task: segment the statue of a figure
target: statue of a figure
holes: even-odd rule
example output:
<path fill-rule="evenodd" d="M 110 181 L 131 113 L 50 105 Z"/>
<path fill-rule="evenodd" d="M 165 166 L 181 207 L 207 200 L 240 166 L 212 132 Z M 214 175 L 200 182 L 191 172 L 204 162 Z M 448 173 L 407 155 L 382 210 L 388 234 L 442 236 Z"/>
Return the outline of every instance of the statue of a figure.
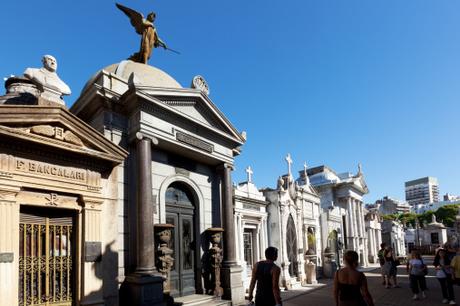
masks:
<path fill-rule="evenodd" d="M 284 191 L 284 184 L 285 184 L 284 180 L 281 176 L 278 178 L 277 185 L 278 189 L 282 191 Z"/>
<path fill-rule="evenodd" d="M 39 87 L 42 92 L 46 92 L 48 90 L 53 90 L 57 96 L 58 95 L 60 99 L 62 95 L 70 95 L 71 91 L 68 85 L 61 80 L 58 76 L 56 72 L 57 68 L 57 61 L 52 55 L 46 55 L 42 57 L 43 68 L 27 68 L 24 73 L 25 78 L 30 80 Z"/>
<path fill-rule="evenodd" d="M 142 63 L 147 64 L 152 52 L 153 48 L 162 47 L 166 50 L 168 49 L 166 45 L 159 37 L 155 28 L 154 23 L 156 16 L 155 12 L 150 12 L 145 19 L 142 14 L 134 10 L 124 6 L 117 3 L 116 2 L 116 6 L 128 16 L 132 25 L 135 29 L 138 34 L 142 36 L 141 41 L 140 50 L 132 55 L 129 59 L 138 62 Z"/>

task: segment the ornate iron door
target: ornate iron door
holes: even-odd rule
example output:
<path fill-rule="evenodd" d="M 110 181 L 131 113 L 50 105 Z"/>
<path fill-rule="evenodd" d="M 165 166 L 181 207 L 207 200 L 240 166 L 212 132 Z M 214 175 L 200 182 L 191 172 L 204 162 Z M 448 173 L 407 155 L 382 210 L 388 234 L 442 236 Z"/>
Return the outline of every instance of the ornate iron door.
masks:
<path fill-rule="evenodd" d="M 183 185 L 173 183 L 167 190 L 166 195 L 166 223 L 174 225 L 169 247 L 173 250 L 174 263 L 171 269 L 170 279 L 171 289 L 171 296 L 175 297 L 189 295 L 196 293 L 195 280 L 195 268 L 196 244 L 194 215 L 195 211 L 191 194 L 187 190 Z"/>
<path fill-rule="evenodd" d="M 250 272 L 254 263 L 253 256 L 253 238 L 252 231 L 245 231 L 243 234 L 243 240 L 244 254 L 244 258 L 249 269 Z"/>
<path fill-rule="evenodd" d="M 288 219 L 287 228 L 286 243 L 288 259 L 290 261 L 289 270 L 291 277 L 296 276 L 298 276 L 298 271 L 297 250 L 298 252 L 297 243 L 297 237 L 295 225 L 291 214 Z"/>
<path fill-rule="evenodd" d="M 37 305 L 44 306 L 72 306 L 73 280 L 73 270 L 72 248 L 73 236 L 73 217 L 57 217 L 38 215 L 21 212 L 19 228 L 20 241 L 19 256 L 19 306 Z"/>

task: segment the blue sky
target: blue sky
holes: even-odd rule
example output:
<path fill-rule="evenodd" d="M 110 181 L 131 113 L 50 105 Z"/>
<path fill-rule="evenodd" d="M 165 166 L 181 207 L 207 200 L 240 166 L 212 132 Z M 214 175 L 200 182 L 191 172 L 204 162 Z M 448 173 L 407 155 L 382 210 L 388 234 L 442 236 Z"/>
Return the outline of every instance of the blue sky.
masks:
<path fill-rule="evenodd" d="M 211 98 L 239 130 L 247 130 L 248 140 L 236 162 L 234 181 L 245 180 L 245 166 L 251 165 L 254 170 L 254 180 L 259 187 L 274 186 L 278 175 L 288 172 L 284 157 L 290 151 L 294 161 L 294 169 L 301 170 L 304 160 L 311 166 L 327 164 L 338 172 L 356 171 L 358 162 L 362 163 L 365 176 L 370 189 L 366 202 L 371 202 L 385 195 L 404 199 L 404 181 L 428 175 L 438 177 L 442 193 L 460 194 L 460 126 L 458 122 L 460 111 L 460 2 L 453 0 L 407 0 L 369 1 L 361 0 L 271 1 L 253 0 L 217 1 L 213 0 L 191 1 L 164 0 L 148 1 L 123 0 L 122 4 L 146 13 L 153 9 L 158 14 L 156 23 L 160 36 L 172 48 L 181 51 L 181 56 L 156 49 L 149 63 L 164 70 L 188 87 L 194 75 L 202 74 L 210 84 Z M 74 93 L 65 100 L 69 106 L 75 101 L 84 84 L 97 70 L 126 58 L 138 49 L 139 39 L 126 18 L 111 1 L 43 1 L 3 2 L 0 14 L 1 46 L 0 76 L 19 75 L 28 67 L 39 67 L 42 54 L 53 54 L 58 60 L 59 76 L 69 84 Z"/>

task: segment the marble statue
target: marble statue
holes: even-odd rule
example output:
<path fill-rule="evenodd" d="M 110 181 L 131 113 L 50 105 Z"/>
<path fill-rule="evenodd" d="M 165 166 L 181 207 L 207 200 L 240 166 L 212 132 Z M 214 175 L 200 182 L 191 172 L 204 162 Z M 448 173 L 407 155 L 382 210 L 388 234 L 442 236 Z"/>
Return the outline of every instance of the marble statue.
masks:
<path fill-rule="evenodd" d="M 45 55 L 42 59 L 43 68 L 27 68 L 24 73 L 24 77 L 28 79 L 34 83 L 39 89 L 42 93 L 46 93 L 51 94 L 46 97 L 47 98 L 54 101 L 63 104 L 62 97 L 64 95 L 70 95 L 71 93 L 69 86 L 60 79 L 56 72 L 57 68 L 57 61 L 53 56 L 49 55 Z"/>
<path fill-rule="evenodd" d="M 147 64 L 153 50 L 153 48 L 161 47 L 172 52 L 179 53 L 167 47 L 165 43 L 160 39 L 155 28 L 154 23 L 156 15 L 153 11 L 149 13 L 146 19 L 141 13 L 117 3 L 116 4 L 117 8 L 118 8 L 125 14 L 129 17 L 131 24 L 135 29 L 138 34 L 142 36 L 141 41 L 140 50 L 132 55 L 129 59 L 140 63 Z"/>

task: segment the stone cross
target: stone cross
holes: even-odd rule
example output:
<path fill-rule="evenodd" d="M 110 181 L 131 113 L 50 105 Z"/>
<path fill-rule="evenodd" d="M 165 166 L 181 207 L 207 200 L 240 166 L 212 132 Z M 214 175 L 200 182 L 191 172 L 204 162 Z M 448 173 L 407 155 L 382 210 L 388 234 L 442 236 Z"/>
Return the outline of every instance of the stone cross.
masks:
<path fill-rule="evenodd" d="M 310 182 L 309 183 L 309 178 L 307 172 L 308 167 L 306 162 L 304 162 L 304 171 L 305 179 L 305 183 L 307 186 Z"/>
<path fill-rule="evenodd" d="M 251 167 L 249 166 L 248 166 L 245 171 L 246 171 L 247 175 L 247 182 L 250 183 L 252 182 L 252 177 L 253 171 Z"/>
<path fill-rule="evenodd" d="M 291 166 L 293 162 L 293 161 L 291 157 L 290 153 L 289 152 L 285 159 L 287 161 L 288 165 L 288 174 L 290 178 L 291 176 Z"/>

